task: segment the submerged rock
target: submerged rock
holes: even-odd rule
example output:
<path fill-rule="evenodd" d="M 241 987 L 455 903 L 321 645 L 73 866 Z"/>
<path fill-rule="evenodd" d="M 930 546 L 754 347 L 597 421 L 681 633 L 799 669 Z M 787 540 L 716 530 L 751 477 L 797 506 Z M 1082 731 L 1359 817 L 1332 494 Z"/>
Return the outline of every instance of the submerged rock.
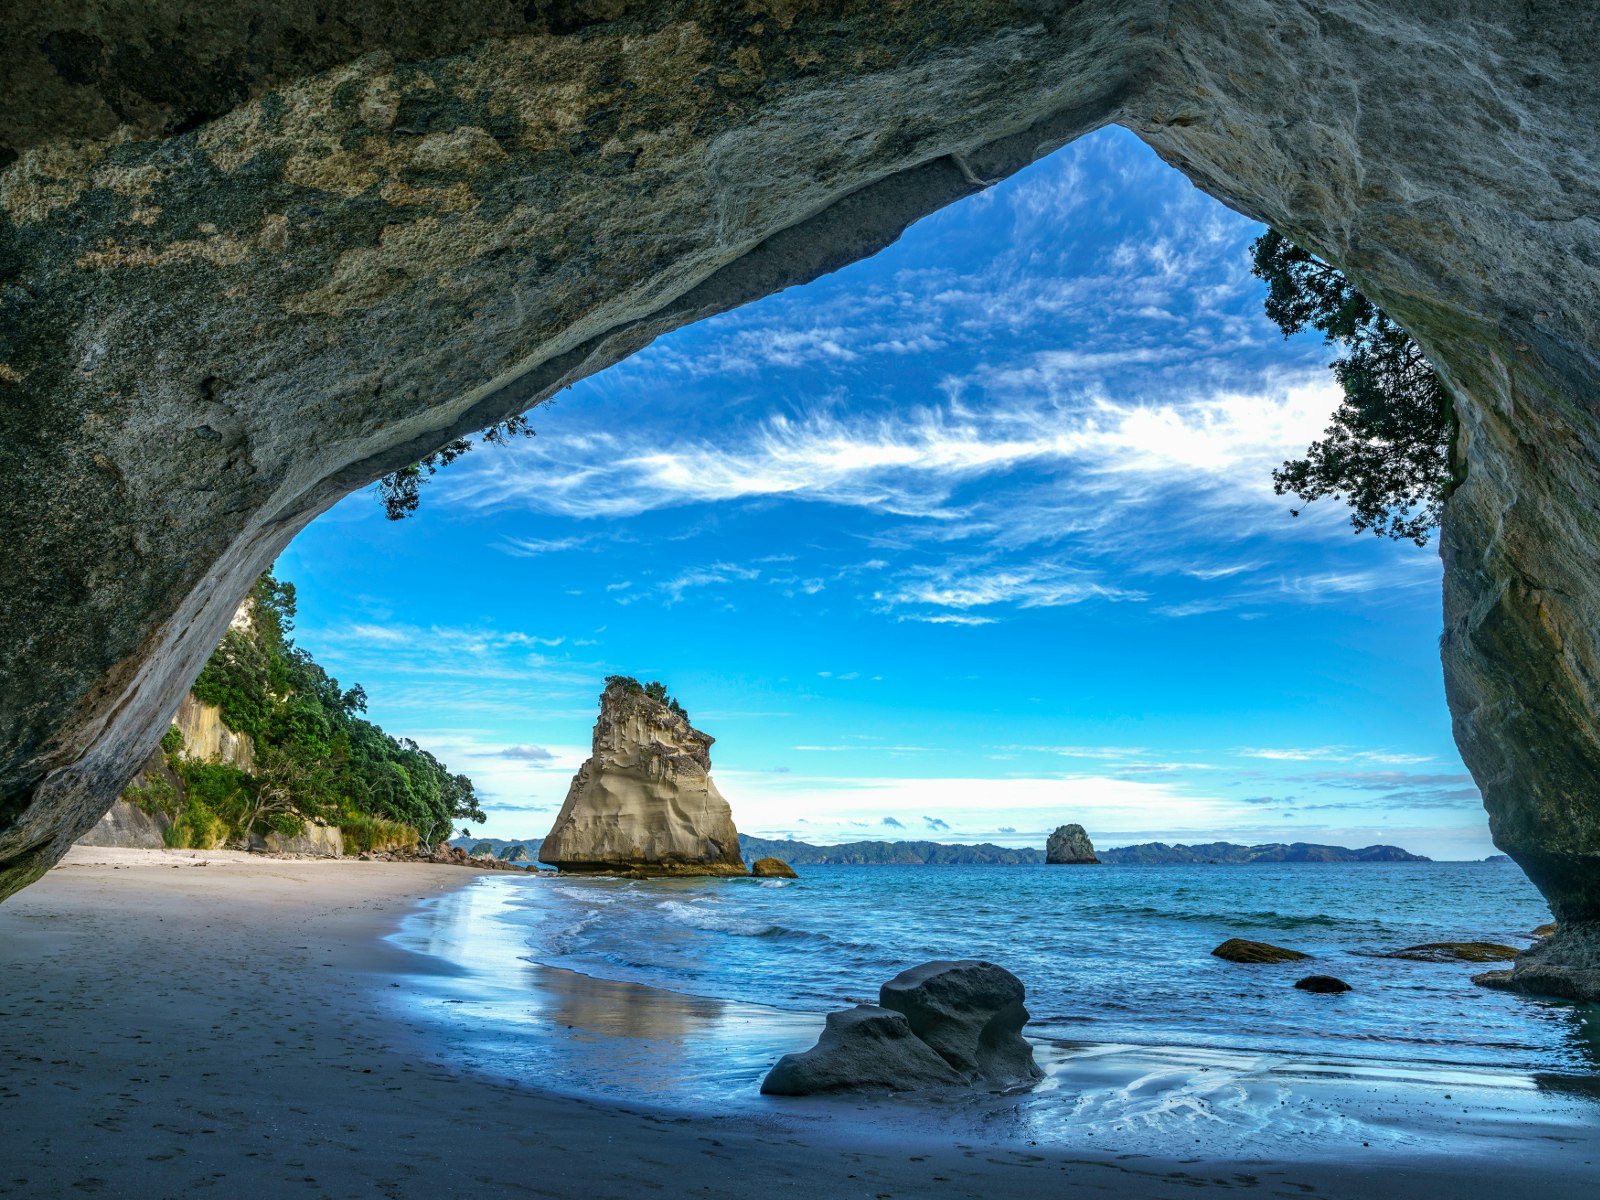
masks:
<path fill-rule="evenodd" d="M 1024 1005 L 1025 989 L 1019 978 L 998 965 L 980 960 L 938 961 L 908 969 L 880 988 L 880 1005 L 904 1014 L 914 1032 L 968 1081 L 980 1081 L 1005 1088 L 1034 1081 L 1043 1074 L 1034 1061 L 1032 1047 L 1020 1034 L 1030 1015 Z"/>
<path fill-rule="evenodd" d="M 683 712 L 645 693 L 636 680 L 616 675 L 607 680 L 593 733 L 591 757 L 579 768 L 552 829 L 540 847 L 539 860 L 571 873 L 658 875 L 742 875 L 746 873 L 730 808 L 710 777 L 710 747 L 715 739 L 692 727 Z"/>
<path fill-rule="evenodd" d="M 1043 1076 L 1021 1031 L 1028 1018 L 1022 981 L 998 965 L 977 960 L 939 960 L 906 970 L 880 988 L 880 1007 L 867 1005 L 830 1014 L 817 1044 L 808 1052 L 785 1055 L 761 1085 L 763 1093 L 790 1095 L 881 1088 L 901 1090 L 982 1083 L 1002 1090 L 1032 1083 Z"/>
<path fill-rule="evenodd" d="M 1060 825 L 1048 838 L 1046 849 L 1046 863 L 1064 865 L 1090 865 L 1099 863 L 1092 844 L 1083 826 L 1076 823 Z"/>
<path fill-rule="evenodd" d="M 751 863 L 750 874 L 755 877 L 796 879 L 798 875 L 788 863 L 775 857 L 766 857 Z"/>
<path fill-rule="evenodd" d="M 851 1009 L 828 1014 L 823 1031 L 816 1045 L 805 1052 L 786 1055 L 771 1069 L 760 1087 L 763 1094 L 798 1096 L 840 1091 L 882 1089 L 901 1091 L 933 1087 L 957 1087 L 969 1082 L 926 1043 L 915 1036 L 904 1014 L 872 1005 L 861 1005 Z"/>
<path fill-rule="evenodd" d="M 1236 938 L 1232 938 L 1217 946 L 1210 954 L 1230 962 L 1256 964 L 1265 963 L 1276 963 L 1309 959 L 1311 955 L 1266 943 Z"/>
<path fill-rule="evenodd" d="M 1386 957 L 1433 962 L 1477 962 L 1509 961 L 1516 958 L 1519 952 L 1516 948 L 1496 943 L 1478 942 L 1443 942 L 1418 945 L 1387 953 Z"/>
<path fill-rule="evenodd" d="M 1311 975 L 1298 980 L 1294 986 L 1298 989 L 1320 994 L 1337 994 L 1352 990 L 1351 985 L 1335 977 L 1324 975 Z"/>

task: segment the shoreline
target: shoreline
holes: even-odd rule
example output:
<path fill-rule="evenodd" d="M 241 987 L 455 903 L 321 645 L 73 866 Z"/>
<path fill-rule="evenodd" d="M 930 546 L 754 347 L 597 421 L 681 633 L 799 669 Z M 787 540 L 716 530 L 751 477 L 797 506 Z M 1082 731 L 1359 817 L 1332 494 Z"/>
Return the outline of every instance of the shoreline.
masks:
<path fill-rule="evenodd" d="M 215 1185 L 257 1196 L 692 1195 L 746 1199 L 753 1190 L 825 1196 L 1084 1196 L 1111 1188 L 1156 1197 L 1187 1195 L 1198 1185 L 1264 1187 L 1268 1195 L 1445 1197 L 1537 1182 L 1542 1197 L 1591 1195 L 1600 1160 L 1600 1131 L 1542 1126 L 1509 1105 L 1477 1154 L 1388 1151 L 1370 1160 L 1325 1161 L 1308 1152 L 1247 1158 L 1075 1145 L 1027 1145 L 1028 1137 L 950 1136 L 924 1105 L 893 1103 L 904 1119 L 882 1120 L 884 1105 L 871 1100 L 799 1101 L 761 1111 L 712 1105 L 699 1112 L 550 1093 L 494 1053 L 494 1037 L 476 1047 L 412 1005 L 480 980 L 470 967 L 404 945 L 405 932 L 492 876 L 434 865 L 271 859 L 215 852 L 91 851 L 92 866 L 75 851 L 64 866 L 0 906 L 0 1109 L 7 1131 L 0 1195 L 168 1196 Z M 520 1039 L 605 1059 L 629 1030 L 550 1033 L 549 1021 L 522 1025 Z M 592 1024 L 654 1018 L 657 1000 L 618 1006 L 619 988 L 643 996 L 636 984 L 607 984 L 587 1007 Z M 694 1047 L 689 1028 L 648 1042 Z M 681 997 L 704 1013 L 729 1005 Z M 639 1079 L 662 1065 L 643 1056 Z M 505 997 L 526 996 L 520 978 Z"/>

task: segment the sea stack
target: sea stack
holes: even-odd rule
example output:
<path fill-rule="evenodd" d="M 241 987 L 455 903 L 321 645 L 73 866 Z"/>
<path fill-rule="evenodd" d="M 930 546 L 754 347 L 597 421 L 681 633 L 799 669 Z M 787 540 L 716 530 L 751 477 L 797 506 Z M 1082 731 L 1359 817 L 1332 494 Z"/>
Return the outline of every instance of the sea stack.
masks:
<path fill-rule="evenodd" d="M 1097 865 L 1100 861 L 1096 856 L 1091 842 L 1082 824 L 1073 823 L 1060 826 L 1049 837 L 1046 848 L 1046 863 L 1062 865 Z"/>
<path fill-rule="evenodd" d="M 715 739 L 692 727 L 685 714 L 656 684 L 648 691 L 630 676 L 611 676 L 600 698 L 600 713 L 593 731 L 591 756 L 574 777 L 560 813 L 540 849 L 538 859 L 567 873 L 662 875 L 745 875 L 730 807 L 710 777 L 710 747 Z"/>

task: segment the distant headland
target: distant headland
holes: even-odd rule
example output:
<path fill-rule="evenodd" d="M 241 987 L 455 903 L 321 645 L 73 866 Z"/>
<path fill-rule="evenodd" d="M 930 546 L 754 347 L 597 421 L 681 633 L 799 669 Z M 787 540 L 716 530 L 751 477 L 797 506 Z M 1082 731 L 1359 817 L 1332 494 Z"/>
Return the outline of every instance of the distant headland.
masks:
<path fill-rule="evenodd" d="M 1006 847 L 990 843 L 950 844 L 927 841 L 863 841 L 832 845 L 817 845 L 798 841 L 770 839 L 741 834 L 738 843 L 745 863 L 771 856 L 795 865 L 1019 865 L 1046 863 L 1046 851 L 1030 847 Z M 1154 842 L 1125 847 L 1094 850 L 1101 863 L 1113 865 L 1146 865 L 1219 864 L 1432 862 L 1430 858 L 1388 844 L 1354 848 L 1306 843 L 1274 843 L 1252 846 L 1223 842 L 1189 845 Z M 496 838 L 462 837 L 450 843 L 475 852 L 505 857 L 523 846 L 529 859 L 536 859 L 543 839 L 508 840 Z"/>

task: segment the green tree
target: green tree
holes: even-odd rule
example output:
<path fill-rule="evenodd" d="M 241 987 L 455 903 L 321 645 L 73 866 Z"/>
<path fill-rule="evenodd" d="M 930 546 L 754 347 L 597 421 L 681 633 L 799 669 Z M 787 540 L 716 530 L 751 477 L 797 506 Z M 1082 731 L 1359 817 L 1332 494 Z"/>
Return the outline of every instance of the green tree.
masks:
<path fill-rule="evenodd" d="M 1287 461 L 1272 473 L 1276 494 L 1294 493 L 1308 503 L 1327 496 L 1348 503 L 1354 529 L 1425 545 L 1439 521 L 1450 485 L 1449 446 L 1455 423 L 1447 392 L 1417 343 L 1334 268 L 1271 229 L 1253 244 L 1253 273 L 1268 283 L 1265 311 L 1288 337 L 1310 326 L 1321 332 L 1327 344 L 1340 346 L 1345 353 L 1330 365 L 1345 395 L 1322 439 L 1311 443 L 1304 458 Z"/>
<path fill-rule="evenodd" d="M 474 444 L 469 437 L 452 440 L 442 448 L 417 462 L 383 476 L 376 486 L 388 520 L 402 520 L 415 514 L 420 502 L 420 488 L 438 472 L 470 451 Z M 524 413 L 484 429 L 480 434 L 487 444 L 503 445 L 518 437 L 533 437 L 535 432 Z"/>

